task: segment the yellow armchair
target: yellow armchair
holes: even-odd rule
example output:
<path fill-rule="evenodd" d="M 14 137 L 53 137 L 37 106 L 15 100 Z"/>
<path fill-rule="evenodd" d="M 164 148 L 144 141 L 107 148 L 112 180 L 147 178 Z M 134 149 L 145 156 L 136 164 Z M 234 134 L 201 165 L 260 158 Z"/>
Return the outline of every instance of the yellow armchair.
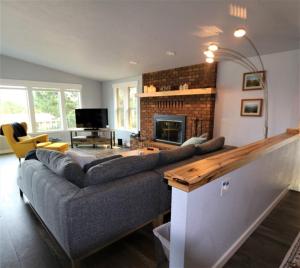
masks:
<path fill-rule="evenodd" d="M 48 141 L 48 135 L 46 134 L 39 135 L 34 137 L 27 136 L 21 137 L 18 139 L 21 141 L 17 141 L 14 137 L 14 133 L 13 126 L 10 124 L 6 124 L 1 126 L 3 134 L 4 134 L 8 143 L 18 158 L 24 158 L 26 154 L 33 149 L 42 148 L 52 143 Z M 27 133 L 27 123 L 23 122 L 19 124 L 21 124 Z"/>

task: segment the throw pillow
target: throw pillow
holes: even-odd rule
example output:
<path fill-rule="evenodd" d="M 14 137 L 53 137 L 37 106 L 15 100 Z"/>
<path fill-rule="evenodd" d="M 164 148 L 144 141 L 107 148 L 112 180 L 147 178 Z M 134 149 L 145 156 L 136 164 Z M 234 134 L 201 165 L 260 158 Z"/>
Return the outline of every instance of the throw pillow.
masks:
<path fill-rule="evenodd" d="M 191 145 L 191 144 L 195 145 L 197 144 L 201 144 L 207 141 L 208 135 L 208 133 L 205 133 L 200 136 L 198 137 L 193 137 L 184 142 L 181 146 L 183 147 L 184 146 Z"/>
<path fill-rule="evenodd" d="M 86 175 L 85 186 L 93 185 L 112 181 L 131 175 L 145 171 L 153 169 L 157 164 L 160 156 L 156 153 L 140 156 L 133 156 L 123 157 L 108 161 L 94 166 L 87 171 Z"/>
<path fill-rule="evenodd" d="M 74 162 L 80 165 L 81 168 L 84 168 L 85 165 L 97 159 L 96 156 L 92 155 L 89 155 L 81 153 L 74 151 L 70 150 L 65 153 L 66 155 L 71 157 Z"/>
<path fill-rule="evenodd" d="M 68 180 L 74 184 L 81 188 L 82 187 L 84 186 L 84 182 L 85 174 L 79 165 L 73 161 L 71 157 L 64 154 L 60 152 L 43 149 L 37 149 L 36 154 L 39 161 L 41 162 L 46 166 L 53 172 L 58 175 Z"/>
<path fill-rule="evenodd" d="M 195 147 L 193 144 L 185 146 L 170 150 L 163 150 L 159 152 L 159 165 L 165 165 L 180 161 L 193 156 L 195 153 Z"/>
<path fill-rule="evenodd" d="M 196 150 L 196 154 L 199 155 L 200 155 L 216 151 L 223 148 L 225 142 L 225 138 L 223 137 L 217 137 L 219 138 L 215 138 L 202 144 L 199 144 L 195 146 Z"/>
<path fill-rule="evenodd" d="M 97 159 L 84 165 L 83 170 L 85 172 L 87 172 L 90 168 L 94 166 L 111 160 L 122 157 L 122 155 L 113 155 L 111 156 L 110 156 L 102 158 Z"/>

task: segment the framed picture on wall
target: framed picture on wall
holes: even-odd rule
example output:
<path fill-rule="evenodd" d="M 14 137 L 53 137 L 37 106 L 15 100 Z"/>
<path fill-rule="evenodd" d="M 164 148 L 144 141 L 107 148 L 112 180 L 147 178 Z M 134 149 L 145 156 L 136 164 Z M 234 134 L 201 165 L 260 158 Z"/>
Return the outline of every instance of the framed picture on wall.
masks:
<path fill-rule="evenodd" d="M 242 99 L 241 102 L 241 116 L 251 116 L 258 117 L 262 116 L 263 104 L 263 99 Z"/>
<path fill-rule="evenodd" d="M 244 73 L 243 78 L 243 91 L 252 90 L 262 90 L 264 86 L 265 76 L 265 71 L 260 71 L 256 72 Z"/>

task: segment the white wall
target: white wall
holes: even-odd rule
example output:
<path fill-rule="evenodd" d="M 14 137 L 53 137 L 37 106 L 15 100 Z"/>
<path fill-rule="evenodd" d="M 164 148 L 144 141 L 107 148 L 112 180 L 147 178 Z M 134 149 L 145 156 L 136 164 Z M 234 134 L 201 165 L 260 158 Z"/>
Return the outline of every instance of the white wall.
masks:
<path fill-rule="evenodd" d="M 242 91 L 242 85 L 243 73 L 248 71 L 241 66 L 233 62 L 227 61 L 219 64 L 217 80 L 217 90 L 218 90 L 216 102 L 214 135 L 219 136 L 221 135 L 226 137 L 226 143 L 229 144 L 239 146 L 247 144 L 263 138 L 264 132 L 264 121 L 263 117 L 240 117 L 240 111 L 241 99 L 248 98 L 263 98 L 263 91 Z M 300 90 L 299 79 L 300 69 L 299 64 L 300 54 L 300 50 L 295 50 L 278 53 L 263 55 L 262 58 L 267 72 L 267 76 L 269 92 L 269 136 L 283 132 L 289 127 L 296 127 L 300 121 Z"/>
<path fill-rule="evenodd" d="M 109 119 L 109 123 L 110 127 L 115 128 L 114 115 L 114 101 L 113 84 L 121 83 L 125 82 L 138 81 L 138 92 L 142 92 L 142 75 L 131 77 L 117 80 L 106 81 L 102 82 L 101 91 L 102 108 L 108 108 Z M 131 132 L 127 131 L 120 130 L 116 130 L 116 138 L 120 138 L 124 141 L 129 141 Z M 138 117 L 138 122 L 140 121 L 139 114 L 140 116 L 139 107 L 139 99 L 138 101 L 138 107 L 137 111 Z"/>
<path fill-rule="evenodd" d="M 20 80 L 39 81 L 48 82 L 65 83 L 82 84 L 82 106 L 88 108 L 96 108 L 101 107 L 101 82 L 81 77 L 39 65 L 27 62 L 6 56 L 0 54 L 0 79 L 11 79 Z M 69 140 L 69 133 L 65 132 L 59 132 L 57 133 L 51 133 L 50 137 L 56 137 L 61 138 L 64 140 Z M 5 141 L 4 137 L 0 137 L 0 152 L 6 152 L 9 148 Z"/>
<path fill-rule="evenodd" d="M 300 151 L 300 141 L 295 141 L 264 156 L 207 184 L 188 193 L 174 188 L 172 188 L 170 267 L 221 267 L 242 243 L 251 233 L 263 218 L 272 208 L 287 189 L 294 174 L 293 169 L 299 164 L 300 158 L 296 159 L 296 151 Z M 223 181 L 229 181 L 229 190 L 222 196 L 220 195 L 221 187 Z"/>

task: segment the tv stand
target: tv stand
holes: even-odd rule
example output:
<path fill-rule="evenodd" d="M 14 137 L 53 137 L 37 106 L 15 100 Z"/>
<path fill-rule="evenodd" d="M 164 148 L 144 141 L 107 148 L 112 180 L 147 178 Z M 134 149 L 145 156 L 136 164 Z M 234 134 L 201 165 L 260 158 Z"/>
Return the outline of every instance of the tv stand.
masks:
<path fill-rule="evenodd" d="M 70 130 L 71 148 L 75 147 L 74 146 L 74 144 L 77 148 L 79 145 L 93 145 L 94 149 L 97 145 L 106 145 L 104 144 L 110 145 L 110 148 L 114 148 L 112 147 L 115 146 L 115 131 L 114 129 L 106 128 L 101 128 L 99 129 L 74 129 Z M 78 135 L 78 133 L 80 133 L 83 135 Z M 89 135 L 86 134 L 91 134 Z"/>

